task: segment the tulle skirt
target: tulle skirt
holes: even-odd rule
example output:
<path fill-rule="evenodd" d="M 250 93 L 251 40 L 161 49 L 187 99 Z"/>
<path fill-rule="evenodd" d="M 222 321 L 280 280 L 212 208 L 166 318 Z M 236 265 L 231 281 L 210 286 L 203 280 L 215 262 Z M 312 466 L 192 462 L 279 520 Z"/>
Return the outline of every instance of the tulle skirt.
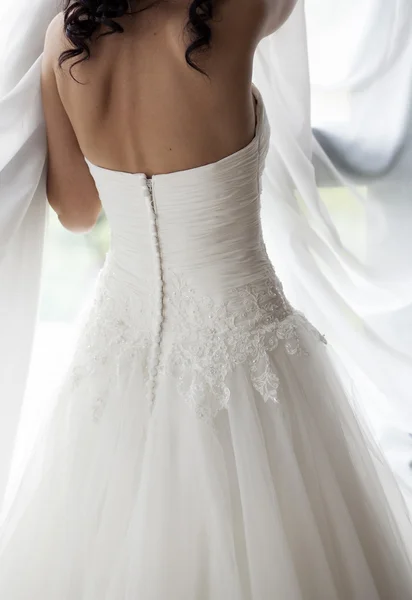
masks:
<path fill-rule="evenodd" d="M 228 377 L 229 403 L 212 421 L 200 419 L 178 393 L 176 378 L 165 375 L 159 379 L 153 411 L 146 400 L 144 362 L 139 360 L 118 371 L 102 398 L 102 379 L 110 374 L 111 364 L 85 379 L 72 393 L 63 388 L 40 436 L 10 510 L 3 518 L 0 534 L 0 599 L 8 600 L 275 600 L 410 600 L 412 591 L 410 522 L 400 494 L 383 459 L 330 365 L 327 348 L 302 329 L 300 336 L 311 349 L 310 356 L 292 356 L 280 345 L 269 354 L 270 364 L 280 381 L 278 402 L 265 402 L 252 384 L 249 363 L 238 365 Z"/>

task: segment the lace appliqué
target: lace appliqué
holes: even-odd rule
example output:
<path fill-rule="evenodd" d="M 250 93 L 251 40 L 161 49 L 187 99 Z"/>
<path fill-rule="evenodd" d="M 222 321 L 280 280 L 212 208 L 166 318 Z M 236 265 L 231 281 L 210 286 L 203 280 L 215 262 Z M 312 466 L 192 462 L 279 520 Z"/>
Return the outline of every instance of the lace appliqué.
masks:
<path fill-rule="evenodd" d="M 85 310 L 79 328 L 78 340 L 67 377 L 62 386 L 62 393 L 80 393 L 90 403 L 93 419 L 98 422 L 104 412 L 109 395 L 116 389 L 121 393 L 121 375 L 128 371 L 133 360 L 141 361 L 144 372 L 151 340 L 150 332 L 138 325 L 147 322 L 147 302 L 135 295 L 121 294 L 114 292 L 111 279 L 111 273 L 106 274 L 103 269 L 100 276 L 92 305 Z"/>
<path fill-rule="evenodd" d="M 252 384 L 266 402 L 278 400 L 280 381 L 271 353 L 281 344 L 289 355 L 304 355 L 308 353 L 302 342 L 302 330 L 309 331 L 318 341 L 327 342 L 304 316 L 294 310 L 286 300 L 281 284 L 273 273 L 255 283 L 237 287 L 225 292 L 225 299 L 221 301 L 201 294 L 175 274 L 168 272 L 168 283 L 165 290 L 165 335 L 170 341 L 165 352 L 161 347 L 157 378 L 169 375 L 176 379 L 178 392 L 201 419 L 213 419 L 222 409 L 227 408 L 231 395 L 228 377 L 239 365 L 247 364 Z M 101 281 L 83 327 L 65 386 L 71 392 L 77 391 L 87 398 L 94 419 L 97 423 L 104 413 L 109 396 L 122 392 L 122 381 L 134 361 L 139 361 L 146 385 L 149 379 L 148 367 L 151 346 L 157 341 L 151 330 L 153 317 L 149 293 L 145 299 L 133 294 L 120 293 L 115 280 L 113 286 L 109 276 Z"/>
<path fill-rule="evenodd" d="M 210 297 L 202 296 L 177 276 L 173 277 L 173 291 L 167 302 L 168 312 L 171 316 L 173 339 L 172 350 L 163 358 L 159 372 L 163 374 L 171 373 L 177 378 L 179 392 L 200 418 L 214 418 L 220 410 L 227 407 L 231 394 L 227 382 L 228 375 L 239 365 L 245 363 L 249 365 L 252 384 L 265 401 L 277 401 L 280 381 L 269 355 L 282 343 L 288 355 L 306 355 L 308 351 L 302 346 L 301 337 L 302 328 L 314 335 L 317 341 L 326 342 L 325 338 L 310 324 L 304 316 L 293 309 L 286 300 L 281 283 L 272 272 L 268 277 L 255 283 L 231 289 L 228 294 L 229 299 L 222 303 L 217 303 Z"/>

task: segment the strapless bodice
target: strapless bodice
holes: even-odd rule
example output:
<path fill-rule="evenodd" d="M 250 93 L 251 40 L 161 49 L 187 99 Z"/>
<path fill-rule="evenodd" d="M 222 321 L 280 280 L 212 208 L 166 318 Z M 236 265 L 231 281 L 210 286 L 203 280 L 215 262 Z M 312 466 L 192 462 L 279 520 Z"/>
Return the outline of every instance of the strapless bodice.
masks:
<path fill-rule="evenodd" d="M 154 263 L 161 263 L 162 277 L 166 286 L 171 272 L 190 280 L 206 293 L 224 293 L 224 289 L 257 280 L 267 268 L 268 263 L 263 244 L 260 223 L 260 183 L 268 148 L 269 126 L 260 92 L 254 87 L 256 102 L 256 129 L 254 138 L 246 147 L 214 163 L 187 170 L 153 176 L 150 180 L 142 173 L 131 174 L 104 169 L 88 163 L 91 173 L 94 178 L 111 230 L 111 250 L 108 258 L 112 268 L 120 277 L 145 290 L 152 288 L 158 269 Z"/>

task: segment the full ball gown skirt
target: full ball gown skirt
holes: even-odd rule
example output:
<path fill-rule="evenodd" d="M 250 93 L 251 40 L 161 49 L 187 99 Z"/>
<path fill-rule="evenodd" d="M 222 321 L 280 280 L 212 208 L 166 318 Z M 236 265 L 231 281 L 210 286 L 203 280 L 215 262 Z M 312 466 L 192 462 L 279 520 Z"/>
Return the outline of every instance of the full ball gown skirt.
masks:
<path fill-rule="evenodd" d="M 37 442 L 12 505 L 3 518 L 0 533 L 0 599 L 13 600 L 411 600 L 410 524 L 385 463 L 358 419 L 332 367 L 326 340 L 288 303 L 265 250 L 260 223 L 261 180 L 269 142 L 269 125 L 261 95 L 256 88 L 256 135 L 247 147 L 223 159 L 202 167 L 152 177 L 110 171 L 88 163 L 111 226 L 111 248 L 96 286 L 93 305 L 88 310 L 68 372 L 60 387 L 50 415 Z"/>

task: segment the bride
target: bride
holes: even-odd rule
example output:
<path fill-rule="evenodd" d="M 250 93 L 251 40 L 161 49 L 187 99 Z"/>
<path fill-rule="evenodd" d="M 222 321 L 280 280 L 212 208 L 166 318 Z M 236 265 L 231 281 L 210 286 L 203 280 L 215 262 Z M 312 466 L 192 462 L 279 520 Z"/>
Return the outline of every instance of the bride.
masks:
<path fill-rule="evenodd" d="M 75 232 L 90 230 L 103 207 L 111 228 L 111 247 L 96 286 L 93 304 L 85 317 L 71 362 L 12 502 L 4 512 L 0 528 L 0 597 L 6 600 L 284 600 L 408 600 L 412 596 L 411 526 L 390 472 L 334 372 L 326 339 L 288 302 L 276 273 L 276 260 L 270 259 L 262 231 L 261 196 L 274 127 L 260 88 L 252 82 L 254 57 L 261 42 L 272 38 L 287 19 L 296 24 L 301 13 L 294 1 L 246 0 L 168 0 L 164 2 L 69 0 L 63 13 L 56 16 L 47 30 L 41 73 L 42 101 L 48 141 L 47 197 L 63 226 Z"/>

